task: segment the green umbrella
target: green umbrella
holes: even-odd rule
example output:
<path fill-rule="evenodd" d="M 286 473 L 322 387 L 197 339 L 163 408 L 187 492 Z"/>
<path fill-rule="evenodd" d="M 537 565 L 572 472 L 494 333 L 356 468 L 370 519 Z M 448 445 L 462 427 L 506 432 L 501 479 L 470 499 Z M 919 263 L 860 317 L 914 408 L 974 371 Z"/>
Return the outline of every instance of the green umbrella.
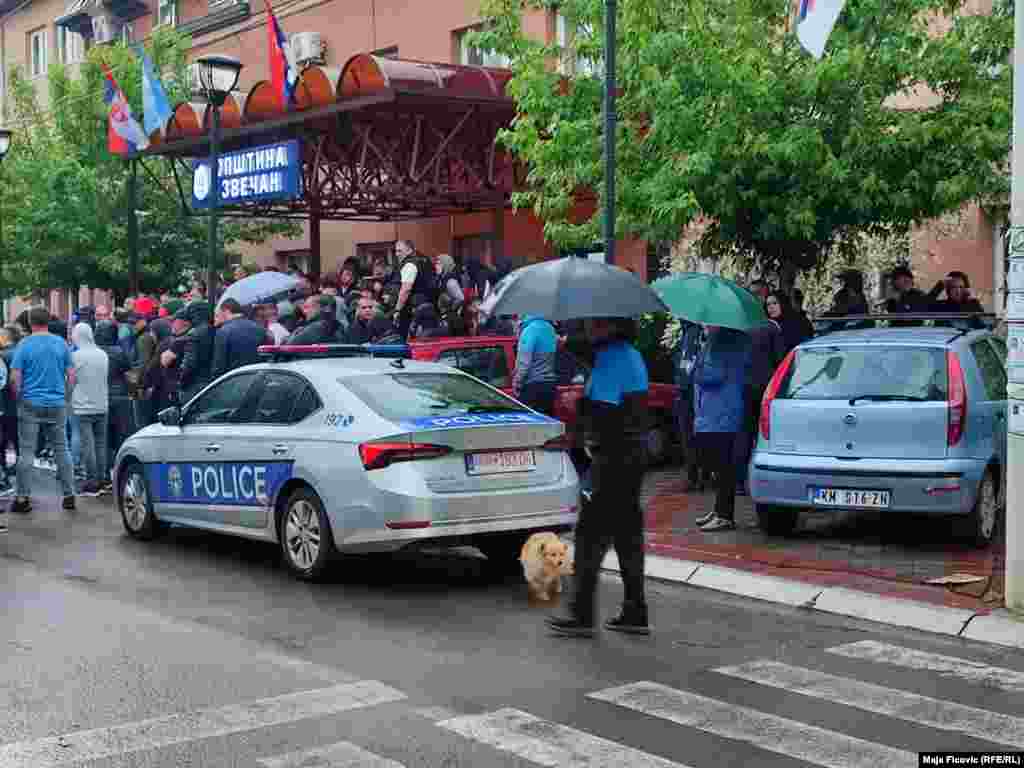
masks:
<path fill-rule="evenodd" d="M 651 286 L 669 308 L 672 314 L 678 318 L 699 324 L 721 326 L 743 331 L 748 331 L 768 321 L 761 300 L 743 287 L 734 282 L 712 274 L 690 272 L 677 274 L 655 281 Z"/>

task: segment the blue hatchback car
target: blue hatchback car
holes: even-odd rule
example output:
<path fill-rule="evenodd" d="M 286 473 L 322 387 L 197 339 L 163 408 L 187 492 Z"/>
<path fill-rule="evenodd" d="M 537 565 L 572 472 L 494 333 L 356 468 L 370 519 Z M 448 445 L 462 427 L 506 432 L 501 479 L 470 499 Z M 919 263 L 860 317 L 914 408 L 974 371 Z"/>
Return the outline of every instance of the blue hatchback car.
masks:
<path fill-rule="evenodd" d="M 1006 342 L 988 330 L 963 330 L 941 327 L 894 327 L 839 331 L 815 337 L 795 348 L 779 366 L 762 400 L 757 448 L 750 465 L 749 486 L 760 525 L 767 533 L 786 534 L 796 528 L 801 510 L 879 510 L 886 514 L 913 513 L 964 517 L 975 542 L 983 547 L 993 539 L 1002 505 L 1006 459 Z"/>

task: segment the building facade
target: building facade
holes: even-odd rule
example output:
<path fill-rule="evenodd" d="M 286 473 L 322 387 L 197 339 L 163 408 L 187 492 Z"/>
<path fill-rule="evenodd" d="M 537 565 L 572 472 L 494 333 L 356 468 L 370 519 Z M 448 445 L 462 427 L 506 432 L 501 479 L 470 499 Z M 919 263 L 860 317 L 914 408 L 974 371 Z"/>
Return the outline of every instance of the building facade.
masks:
<path fill-rule="evenodd" d="M 239 0 L 0 0 L 0 111 L 6 102 L 6 74 L 17 65 L 33 79 L 45 101 L 47 69 L 59 60 L 72 66 L 83 58 L 86 42 L 78 31 L 91 22 L 94 40 L 143 40 L 156 25 L 170 24 L 191 35 L 193 56 L 216 52 L 238 57 L 244 63 L 238 95 L 243 99 L 254 84 L 268 77 L 266 15 L 263 5 Z M 277 0 L 274 11 L 300 60 L 340 68 L 353 54 L 366 53 L 423 61 L 502 66 L 502 58 L 470 47 L 465 36 L 480 24 L 475 0 L 433 0 L 424 3 L 405 0 Z M 396 239 L 410 239 L 428 256 L 448 252 L 458 259 L 475 253 L 488 261 L 494 252 L 503 252 L 516 266 L 554 257 L 557 249 L 545 241 L 541 224 L 530 212 L 508 210 L 396 223 L 323 222 L 321 226 L 321 272 L 332 273 L 345 259 L 354 256 L 364 259 L 389 250 Z M 995 223 L 974 207 L 967 209 L 956 232 L 919 236 L 915 264 L 919 284 L 926 289 L 949 270 L 958 269 L 970 274 L 975 294 L 991 308 L 1001 309 L 1002 255 Z M 296 239 L 277 239 L 246 249 L 242 260 L 263 265 L 308 267 L 309 227 Z M 657 261 L 652 247 L 638 239 L 619 243 L 616 262 L 645 278 Z M 523 19 L 526 33 L 554 42 L 565 35 L 560 17 L 552 10 L 531 12 Z M 62 315 L 68 297 L 59 297 L 50 303 Z M 83 292 L 79 301 L 96 301 L 95 294 Z"/>

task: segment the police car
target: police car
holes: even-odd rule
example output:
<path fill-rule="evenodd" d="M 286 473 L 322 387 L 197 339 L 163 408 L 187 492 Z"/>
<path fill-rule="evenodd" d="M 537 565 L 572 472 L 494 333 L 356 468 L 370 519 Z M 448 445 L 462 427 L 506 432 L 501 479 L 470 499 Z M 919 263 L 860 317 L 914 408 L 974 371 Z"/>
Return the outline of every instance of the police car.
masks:
<path fill-rule="evenodd" d="M 158 422 L 129 437 L 116 456 L 114 474 L 116 500 L 128 534 L 148 540 L 172 523 L 280 544 L 286 565 L 300 578 L 315 579 L 323 574 L 337 553 L 391 552 L 405 547 L 475 545 L 491 559 L 513 564 L 526 537 L 536 530 L 569 530 L 577 517 L 578 479 L 568 455 L 563 424 L 533 411 L 480 380 L 445 365 L 413 361 L 406 346 L 317 345 L 262 347 L 266 362 L 233 370 L 208 386 L 183 407 L 162 410 Z"/>

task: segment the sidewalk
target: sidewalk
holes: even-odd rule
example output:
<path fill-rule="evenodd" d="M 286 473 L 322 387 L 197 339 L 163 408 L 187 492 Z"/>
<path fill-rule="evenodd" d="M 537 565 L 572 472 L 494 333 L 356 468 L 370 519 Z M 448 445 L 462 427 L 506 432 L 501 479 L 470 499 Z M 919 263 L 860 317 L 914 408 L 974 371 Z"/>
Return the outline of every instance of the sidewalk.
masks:
<path fill-rule="evenodd" d="M 771 537 L 759 530 L 750 498 L 737 498 L 736 531 L 704 535 L 694 521 L 713 505 L 713 494 L 684 493 L 679 467 L 668 467 L 648 472 L 642 497 L 645 510 L 649 576 L 814 609 L 1024 648 L 1024 623 L 1003 610 L 1005 545 L 1002 541 L 983 551 L 957 541 L 953 522 L 920 517 L 887 519 L 880 513 L 810 513 L 803 516 L 798 531 L 788 537 Z M 617 571 L 613 552 L 604 565 Z"/>

